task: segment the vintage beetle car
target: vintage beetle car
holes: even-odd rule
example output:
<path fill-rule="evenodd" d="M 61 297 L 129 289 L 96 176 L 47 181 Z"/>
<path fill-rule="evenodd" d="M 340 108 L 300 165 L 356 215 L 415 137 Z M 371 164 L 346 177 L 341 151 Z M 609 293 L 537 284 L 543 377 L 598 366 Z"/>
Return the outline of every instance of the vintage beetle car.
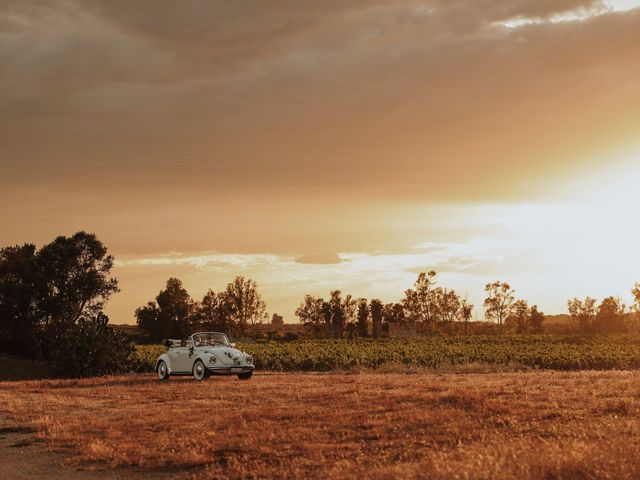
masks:
<path fill-rule="evenodd" d="M 165 343 L 168 348 L 166 352 L 159 356 L 155 365 L 155 370 L 160 380 L 168 380 L 171 375 L 192 375 L 198 381 L 206 379 L 211 375 L 231 375 L 236 374 L 241 381 L 250 379 L 254 370 L 253 359 L 250 355 L 235 348 L 235 344 L 230 343 L 226 335 L 218 332 L 193 333 L 187 340 L 167 340 Z"/>

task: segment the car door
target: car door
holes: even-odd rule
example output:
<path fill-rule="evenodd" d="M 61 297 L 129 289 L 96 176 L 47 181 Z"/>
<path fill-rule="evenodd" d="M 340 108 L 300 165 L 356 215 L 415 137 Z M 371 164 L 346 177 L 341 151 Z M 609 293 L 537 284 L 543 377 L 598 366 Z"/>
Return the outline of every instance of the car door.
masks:
<path fill-rule="evenodd" d="M 181 373 L 190 372 L 191 370 L 189 363 L 189 347 L 177 347 L 169 350 L 168 354 L 170 359 L 172 373 Z"/>

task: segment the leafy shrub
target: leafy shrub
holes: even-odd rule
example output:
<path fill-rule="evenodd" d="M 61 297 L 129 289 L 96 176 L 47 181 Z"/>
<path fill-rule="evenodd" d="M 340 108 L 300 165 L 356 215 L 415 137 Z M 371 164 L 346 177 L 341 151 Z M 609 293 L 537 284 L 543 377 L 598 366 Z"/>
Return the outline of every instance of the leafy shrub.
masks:
<path fill-rule="evenodd" d="M 153 345 L 136 345 L 129 358 L 129 368 L 137 373 L 154 372 L 155 362 L 159 356 L 168 349 L 163 345 L 151 344 Z"/>
<path fill-rule="evenodd" d="M 127 335 L 114 329 L 107 325 L 108 319 L 105 315 L 100 315 L 94 319 L 82 318 L 76 324 L 66 329 L 51 347 L 54 371 L 59 375 L 67 377 L 81 377 L 112 374 L 124 372 L 129 369 L 129 359 L 134 346 Z"/>
<path fill-rule="evenodd" d="M 239 348 L 251 354 L 258 370 L 282 371 L 324 371 L 364 369 L 385 369 L 400 366 L 407 368 L 443 368 L 472 365 L 476 367 L 483 365 L 492 368 L 534 368 L 560 370 L 640 369 L 640 335 L 567 335 L 514 335 L 492 336 L 436 336 L 410 339 L 350 340 L 310 340 L 278 341 L 240 344 Z M 167 350 L 164 345 L 137 345 L 128 358 L 128 368 L 137 372 L 152 372 L 158 356 Z"/>
<path fill-rule="evenodd" d="M 243 344 L 241 348 L 253 356 L 257 369 L 277 371 L 317 371 L 350 370 L 356 368 L 376 369 L 393 365 L 434 368 L 462 365 L 483 365 L 562 370 L 640 369 L 640 335 L 505 335 L 501 336 L 463 336 L 453 337 L 437 336 L 408 339 L 354 340 L 306 340 L 287 342 L 270 342 L 251 344 Z"/>

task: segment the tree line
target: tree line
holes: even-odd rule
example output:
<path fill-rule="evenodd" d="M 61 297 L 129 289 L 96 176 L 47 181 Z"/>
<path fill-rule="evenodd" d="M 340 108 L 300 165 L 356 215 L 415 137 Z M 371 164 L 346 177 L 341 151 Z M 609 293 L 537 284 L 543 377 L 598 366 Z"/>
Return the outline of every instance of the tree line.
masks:
<path fill-rule="evenodd" d="M 569 316 L 580 331 L 588 333 L 621 333 L 638 330 L 640 326 L 640 283 L 636 283 L 631 292 L 635 303 L 628 308 L 620 298 L 611 296 L 604 299 L 598 304 L 596 299 L 587 296 L 584 300 L 574 298 L 568 301 Z"/>
<path fill-rule="evenodd" d="M 307 294 L 294 314 L 315 338 L 339 339 L 344 338 L 379 338 L 387 335 L 393 326 L 407 329 L 416 334 L 448 333 L 453 334 L 468 334 L 474 307 L 468 300 L 460 296 L 456 291 L 438 286 L 436 271 L 420 273 L 412 288 L 405 291 L 404 296 L 399 302 L 385 303 L 378 299 L 355 298 L 338 290 L 331 291 L 328 299 Z M 535 305 L 530 306 L 527 300 L 516 298 L 515 291 L 507 282 L 496 281 L 485 286 L 486 297 L 483 302 L 485 319 L 495 325 L 495 329 L 482 325 L 480 330 L 475 324 L 472 333 L 544 333 L 545 314 Z M 613 333 L 637 330 L 640 326 L 640 282 L 632 290 L 635 303 L 629 310 L 619 299 L 608 297 L 597 307 L 595 299 L 588 297 L 583 301 L 574 298 L 568 302 L 569 317 L 575 331 L 582 333 Z"/>
<path fill-rule="evenodd" d="M 471 318 L 473 307 L 466 299 L 462 298 L 453 290 L 437 287 L 436 272 L 432 271 L 426 273 L 420 273 L 413 287 L 405 291 L 405 297 L 399 302 L 384 303 L 379 299 L 354 298 L 350 295 L 345 295 L 339 290 L 331 291 L 328 299 L 307 294 L 295 313 L 301 323 L 307 327 L 310 334 L 317 338 L 365 338 L 370 337 L 376 339 L 389 334 L 390 326 L 395 325 L 416 327 L 418 333 L 433 333 L 439 330 L 450 330 L 454 322 L 468 323 Z"/>
<path fill-rule="evenodd" d="M 122 369 L 132 348 L 131 339 L 111 327 L 103 310 L 106 303 L 119 290 L 117 281 L 111 274 L 114 258 L 95 235 L 81 231 L 71 236 L 60 236 L 38 249 L 31 243 L 0 248 L 0 351 L 49 360 L 62 372 L 71 376 L 99 373 L 111 373 Z M 419 273 L 413 286 L 405 291 L 402 300 L 385 304 L 379 299 L 355 298 L 338 290 L 331 291 L 328 299 L 307 294 L 294 313 L 312 336 L 319 338 L 379 338 L 387 335 L 393 326 L 410 328 L 415 334 L 446 333 L 468 333 L 474 306 L 455 291 L 438 285 L 436 272 Z M 267 320 L 266 306 L 255 281 L 239 276 L 218 293 L 208 290 L 201 300 L 193 300 L 178 278 L 171 278 L 155 298 L 135 311 L 136 322 L 148 341 L 156 342 L 166 338 L 182 338 L 194 331 L 217 330 L 236 336 L 257 336 L 259 324 Z M 607 297 L 599 303 L 591 297 L 568 300 L 568 314 L 576 331 L 584 333 L 614 333 L 640 330 L 640 282 L 631 290 L 635 302 L 629 308 L 617 297 Z M 544 315 L 536 306 L 516 297 L 515 292 L 508 283 L 498 281 L 485 285 L 484 314 L 499 333 L 538 333 L 544 330 Z M 281 324 L 283 317 L 273 316 Z M 475 328 L 470 333 L 480 333 Z"/>
<path fill-rule="evenodd" d="M 165 287 L 154 299 L 135 311 L 136 321 L 148 341 L 155 342 L 169 338 L 184 338 L 195 331 L 221 331 L 233 336 L 243 337 L 249 334 L 257 335 L 257 325 L 267 320 L 266 304 L 262 298 L 255 281 L 238 275 L 219 293 L 209 289 L 200 301 L 193 300 L 179 279 L 170 277 Z"/>

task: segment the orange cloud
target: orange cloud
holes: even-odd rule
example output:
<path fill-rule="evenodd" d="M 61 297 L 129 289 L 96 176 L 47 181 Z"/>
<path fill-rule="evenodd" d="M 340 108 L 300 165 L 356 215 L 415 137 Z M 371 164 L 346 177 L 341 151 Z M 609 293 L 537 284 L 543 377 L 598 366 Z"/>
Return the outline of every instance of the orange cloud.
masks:
<path fill-rule="evenodd" d="M 1 244 L 47 241 L 55 235 L 84 229 L 96 232 L 120 259 L 168 258 L 168 252 L 179 251 L 181 258 L 203 258 L 209 255 L 273 255 L 301 268 L 341 266 L 333 252 L 373 255 L 380 251 L 402 256 L 420 242 L 469 243 L 478 238 L 493 238 L 495 211 L 478 222 L 449 212 L 456 207 L 542 203 L 571 180 L 595 170 L 610 151 L 636 138 L 640 91 L 636 45 L 640 45 L 640 12 L 631 0 L 530 0 L 388 1 L 167 2 L 49 1 L 4 1 L 0 7 L 0 162 Z M 443 258 L 442 268 L 475 270 L 476 275 L 495 272 L 497 259 L 456 260 Z M 147 280 L 138 286 L 132 275 L 130 302 L 161 287 Z M 126 266 L 138 272 L 192 267 L 172 262 Z M 403 264 L 392 289 L 399 289 L 424 259 L 413 259 L 413 266 Z M 323 289 L 334 273 L 324 271 Z M 203 289 L 207 280 L 200 276 L 196 286 Z M 518 256 L 505 263 L 519 267 Z"/>

